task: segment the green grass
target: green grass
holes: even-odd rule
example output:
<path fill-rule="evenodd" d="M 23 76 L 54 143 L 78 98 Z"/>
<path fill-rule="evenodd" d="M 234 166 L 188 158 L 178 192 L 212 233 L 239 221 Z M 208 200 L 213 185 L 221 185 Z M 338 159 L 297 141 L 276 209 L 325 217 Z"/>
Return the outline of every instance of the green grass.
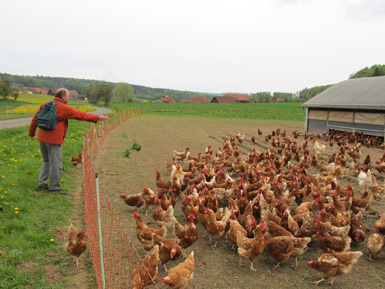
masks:
<path fill-rule="evenodd" d="M 305 111 L 300 108 L 302 103 L 264 103 L 260 104 L 256 103 L 242 104 L 214 104 L 216 103 L 202 104 L 178 103 L 174 104 L 154 103 L 150 104 L 140 103 L 131 103 L 123 104 L 113 104 L 112 107 L 117 110 L 127 108 L 152 108 L 153 113 L 173 115 L 193 115 L 220 118 L 248 118 L 253 119 L 276 120 L 305 121 Z"/>
<path fill-rule="evenodd" d="M 70 222 L 68 218 L 73 206 L 71 195 L 63 196 L 45 191 L 36 191 L 38 176 L 42 163 L 37 139 L 28 138 L 28 126 L 0 130 L 0 256 L 0 288 L 24 288 L 29 285 L 33 288 L 64 288 L 62 284 L 48 285 L 43 266 L 48 264 L 61 266 L 67 253 L 63 250 L 63 244 L 58 243 L 53 234 L 55 227 L 60 226 L 68 226 Z M 90 123 L 70 120 L 69 129 L 63 148 L 63 160 L 64 170 L 62 176 L 62 186 L 70 192 L 77 189 L 76 175 L 80 172 L 73 168 L 69 160 L 71 155 L 76 155 L 82 150 L 83 136 L 88 130 Z M 58 257 L 54 260 L 47 260 L 45 254 L 49 252 L 57 253 Z M 23 264 L 35 264 L 39 264 L 28 269 L 23 268 Z"/>

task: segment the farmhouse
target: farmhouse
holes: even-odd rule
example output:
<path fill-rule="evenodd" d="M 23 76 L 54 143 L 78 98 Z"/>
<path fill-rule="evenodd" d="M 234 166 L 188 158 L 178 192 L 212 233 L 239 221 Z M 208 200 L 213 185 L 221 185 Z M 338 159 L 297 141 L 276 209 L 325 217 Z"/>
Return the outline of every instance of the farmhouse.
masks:
<path fill-rule="evenodd" d="M 332 86 L 303 104 L 301 108 L 306 108 L 305 130 L 311 132 L 326 132 L 330 129 L 335 129 L 354 133 L 359 132 L 370 135 L 384 136 L 385 128 L 385 76 L 375 77 L 351 79 L 343 81 Z"/>
<path fill-rule="evenodd" d="M 166 103 L 175 103 L 174 99 L 173 99 L 170 97 L 166 95 L 165 95 L 161 97 L 160 100 L 161 102 Z"/>
<path fill-rule="evenodd" d="M 215 96 L 217 97 L 213 97 L 213 100 L 212 98 L 211 103 L 236 103 L 236 102 L 235 98 L 234 98 L 230 96 Z"/>
<path fill-rule="evenodd" d="M 55 96 L 58 89 L 49 89 L 47 95 L 50 95 Z"/>
<path fill-rule="evenodd" d="M 192 97 L 190 102 L 193 103 L 210 103 L 210 101 L 208 97 Z"/>
<path fill-rule="evenodd" d="M 41 93 L 42 89 L 38 87 L 31 87 L 29 88 L 31 92 L 32 91 L 34 93 Z"/>
<path fill-rule="evenodd" d="M 250 96 L 246 94 L 225 94 L 224 97 L 233 97 L 237 103 L 249 103 L 250 101 Z"/>

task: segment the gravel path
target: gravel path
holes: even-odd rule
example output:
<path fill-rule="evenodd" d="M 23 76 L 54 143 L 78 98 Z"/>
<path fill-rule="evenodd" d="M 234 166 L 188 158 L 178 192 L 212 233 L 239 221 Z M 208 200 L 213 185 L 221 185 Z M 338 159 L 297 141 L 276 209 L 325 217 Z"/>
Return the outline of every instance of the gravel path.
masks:
<path fill-rule="evenodd" d="M 32 117 L 28 117 L 30 118 L 22 118 L 18 119 L 4 120 L 0 121 L 0 129 L 28 125 L 31 123 Z M 89 113 L 99 115 L 102 114 L 106 114 L 111 112 L 109 109 L 91 106 L 96 110 L 92 112 Z"/>

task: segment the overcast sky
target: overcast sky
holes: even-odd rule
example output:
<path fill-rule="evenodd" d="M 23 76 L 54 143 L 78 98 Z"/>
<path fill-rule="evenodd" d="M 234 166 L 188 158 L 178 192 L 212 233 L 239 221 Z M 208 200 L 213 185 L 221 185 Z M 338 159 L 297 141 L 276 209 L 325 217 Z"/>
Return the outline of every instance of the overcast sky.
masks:
<path fill-rule="evenodd" d="M 153 87 L 216 93 L 228 92 L 251 93 L 262 91 L 279 92 L 295 92 L 307 87 L 337 83 L 348 78 L 350 74 L 368 66 L 385 63 L 385 0 L 196 0 L 192 1 L 176 0 L 12 0 L 1 4 L 0 25 L 1 29 L 0 60 L 0 72 L 23 75 L 57 76 L 122 82 Z"/>

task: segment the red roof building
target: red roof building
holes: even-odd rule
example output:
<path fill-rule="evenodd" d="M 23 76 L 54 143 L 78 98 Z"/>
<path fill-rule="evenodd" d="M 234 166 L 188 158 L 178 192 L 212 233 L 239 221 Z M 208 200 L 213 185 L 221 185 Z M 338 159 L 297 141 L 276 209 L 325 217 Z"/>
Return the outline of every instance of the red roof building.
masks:
<path fill-rule="evenodd" d="M 212 98 L 211 103 L 236 103 L 236 101 L 234 97 L 226 96 L 215 96 L 217 97 L 213 97 L 213 100 Z"/>
<path fill-rule="evenodd" d="M 232 97 L 237 101 L 235 102 L 244 103 L 249 103 L 250 101 L 250 96 L 246 94 L 225 94 L 224 97 Z"/>
<path fill-rule="evenodd" d="M 161 102 L 166 103 L 176 103 L 172 98 L 166 95 L 165 95 L 161 97 L 160 100 Z"/>
<path fill-rule="evenodd" d="M 49 95 L 55 96 L 58 89 L 49 89 L 48 93 L 46 94 Z"/>
<path fill-rule="evenodd" d="M 28 89 L 34 93 L 41 93 L 42 89 L 38 87 L 31 87 Z"/>
<path fill-rule="evenodd" d="M 190 102 L 193 103 L 210 103 L 210 101 L 208 97 L 192 97 Z"/>

